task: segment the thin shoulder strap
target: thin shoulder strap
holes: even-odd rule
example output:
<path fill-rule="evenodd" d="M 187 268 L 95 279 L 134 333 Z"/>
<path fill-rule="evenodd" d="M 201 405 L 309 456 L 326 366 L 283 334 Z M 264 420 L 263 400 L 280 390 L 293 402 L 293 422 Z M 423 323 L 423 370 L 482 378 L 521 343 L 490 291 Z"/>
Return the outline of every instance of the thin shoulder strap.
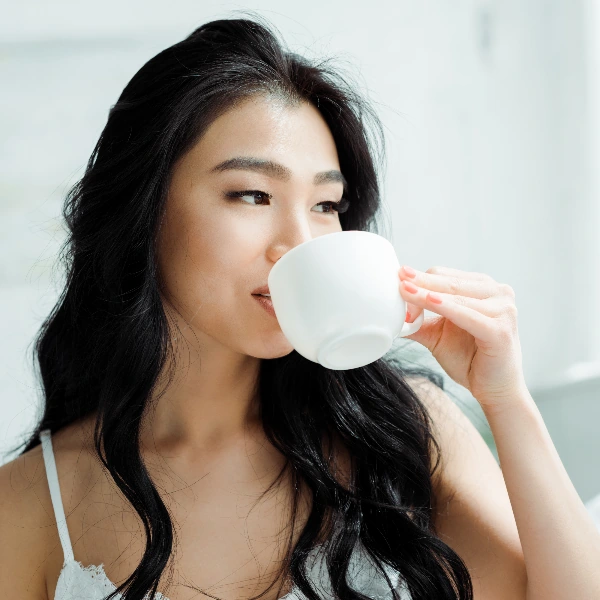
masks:
<path fill-rule="evenodd" d="M 48 482 L 60 540 L 62 545 L 65 563 L 74 560 L 74 556 L 67 526 L 60 490 L 56 465 L 52 445 L 50 428 L 40 431 L 40 437 L 47 478 Z"/>

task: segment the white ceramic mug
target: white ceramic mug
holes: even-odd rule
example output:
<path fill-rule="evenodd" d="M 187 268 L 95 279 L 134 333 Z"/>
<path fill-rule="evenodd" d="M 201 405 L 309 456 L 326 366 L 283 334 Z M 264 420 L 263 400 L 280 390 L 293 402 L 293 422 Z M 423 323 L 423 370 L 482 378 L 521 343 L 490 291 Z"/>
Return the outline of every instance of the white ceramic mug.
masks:
<path fill-rule="evenodd" d="M 272 268 L 268 277 L 268 285 L 274 310 L 282 332 L 297 352 L 306 358 L 334 370 L 345 370 L 364 366 L 380 358 L 389 351 L 395 338 L 413 334 L 420 328 L 424 318 L 423 311 L 412 324 L 405 323 L 406 303 L 400 294 L 399 262 L 392 244 L 382 236 L 369 232 L 353 230 L 322 235 L 296 246 L 279 259 Z"/>

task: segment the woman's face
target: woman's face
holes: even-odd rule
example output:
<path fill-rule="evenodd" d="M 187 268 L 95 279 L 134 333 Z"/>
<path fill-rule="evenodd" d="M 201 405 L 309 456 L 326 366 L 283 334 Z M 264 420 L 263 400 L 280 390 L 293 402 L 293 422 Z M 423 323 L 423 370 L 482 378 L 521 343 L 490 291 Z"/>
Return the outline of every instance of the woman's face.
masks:
<path fill-rule="evenodd" d="M 272 97 L 259 96 L 245 101 L 216 119 L 196 144 L 175 166 L 160 234 L 158 251 L 163 297 L 178 310 L 181 328 L 183 318 L 204 349 L 234 352 L 259 358 L 275 358 L 289 354 L 293 349 L 282 333 L 276 318 L 265 311 L 252 293 L 257 287 L 267 284 L 270 269 L 287 251 L 312 238 L 341 230 L 338 213 L 328 204 L 342 199 L 343 183 L 335 175 L 323 178 L 326 182 L 314 183 L 316 173 L 340 169 L 334 140 L 320 113 L 310 104 L 291 107 Z M 269 168 L 214 168 L 221 163 L 238 157 L 259 159 L 282 165 Z M 228 197 L 227 193 L 253 191 L 242 198 Z"/>

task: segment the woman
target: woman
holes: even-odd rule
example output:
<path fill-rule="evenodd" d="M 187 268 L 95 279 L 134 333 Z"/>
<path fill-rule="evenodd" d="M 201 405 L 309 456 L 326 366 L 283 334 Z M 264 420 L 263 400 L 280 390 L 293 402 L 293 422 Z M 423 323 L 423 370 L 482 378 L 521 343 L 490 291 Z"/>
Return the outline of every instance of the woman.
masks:
<path fill-rule="evenodd" d="M 370 107 L 335 70 L 287 52 L 260 18 L 210 22 L 149 61 L 130 81 L 113 108 L 84 175 L 68 196 L 64 214 L 70 231 L 65 256 L 68 276 L 62 296 L 38 336 L 36 351 L 45 394 L 44 414 L 20 457 L 0 469 L 0 586 L 7 598 L 100 598 L 189 597 L 232 598 L 338 598 L 497 599 L 600 598 L 600 539 L 563 468 L 523 379 L 513 289 L 485 275 L 438 266 L 421 273 L 404 266 L 399 273 L 399 292 L 408 304 L 412 322 L 425 307 L 437 314 L 410 338 L 426 346 L 451 378 L 471 391 L 484 409 L 497 444 L 502 473 L 479 435 L 445 394 L 434 372 L 409 370 L 389 357 L 350 371 L 331 371 L 301 357 L 289 344 L 275 320 L 253 297 L 265 285 L 272 265 L 290 249 L 311 238 L 342 230 L 375 230 L 380 198 L 374 148 L 382 129 Z"/>

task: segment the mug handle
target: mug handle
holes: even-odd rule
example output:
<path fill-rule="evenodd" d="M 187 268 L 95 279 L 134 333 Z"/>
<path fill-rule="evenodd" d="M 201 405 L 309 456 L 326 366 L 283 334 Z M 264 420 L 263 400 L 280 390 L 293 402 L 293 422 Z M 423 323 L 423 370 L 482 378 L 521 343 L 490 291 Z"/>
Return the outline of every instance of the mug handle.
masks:
<path fill-rule="evenodd" d="M 404 337 L 412 334 L 419 330 L 424 320 L 424 312 L 423 310 L 413 323 L 404 323 L 400 332 L 396 337 Z"/>

